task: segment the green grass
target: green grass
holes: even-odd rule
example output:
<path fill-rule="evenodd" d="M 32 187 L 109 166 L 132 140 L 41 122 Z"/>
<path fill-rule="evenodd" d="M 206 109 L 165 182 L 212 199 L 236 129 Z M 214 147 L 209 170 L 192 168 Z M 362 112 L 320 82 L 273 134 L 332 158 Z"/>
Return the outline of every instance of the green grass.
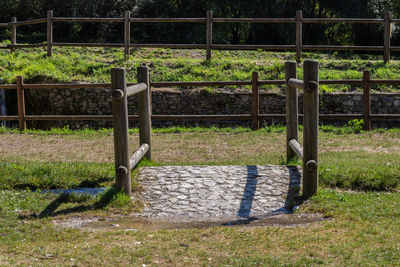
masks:
<path fill-rule="evenodd" d="M 203 50 L 140 49 L 133 50 L 128 60 L 124 62 L 122 50 L 114 48 L 55 48 L 52 58 L 48 58 L 42 49 L 34 49 L 18 50 L 12 54 L 8 51 L 0 51 L 0 75 L 4 83 L 14 83 L 17 75 L 23 75 L 26 83 L 86 81 L 84 82 L 109 82 L 111 67 L 124 67 L 128 69 L 127 78 L 129 82 L 136 82 L 136 67 L 146 65 L 150 67 L 153 81 L 198 81 L 207 80 L 211 81 L 220 80 L 250 80 L 252 71 L 258 71 L 261 80 L 284 79 L 284 61 L 295 59 L 295 54 L 290 52 L 244 51 L 213 51 L 212 63 L 204 62 L 205 55 Z M 320 79 L 362 79 L 362 71 L 366 69 L 371 70 L 371 79 L 398 79 L 400 72 L 400 61 L 394 59 L 388 64 L 384 64 L 380 56 L 372 56 L 352 54 L 350 56 L 343 54 L 338 55 L 313 53 L 304 53 L 304 59 L 317 59 L 320 63 Z M 362 90 L 358 87 L 341 85 L 323 85 L 320 89 L 324 92 L 356 90 Z M 396 86 L 374 86 L 373 90 L 390 92 L 399 90 Z M 262 89 L 278 92 L 283 89 L 276 86 L 266 86 Z M 302 69 L 299 65 L 299 77 L 302 77 Z"/>
<path fill-rule="evenodd" d="M 239 227 L 217 227 L 201 229 L 193 229 L 146 231 L 126 231 L 114 226 L 104 230 L 86 230 L 62 228 L 54 224 L 69 219 L 97 217 L 105 220 L 128 215 L 143 208 L 140 202 L 131 200 L 111 187 L 113 183 L 113 160 L 105 160 L 112 151 L 104 150 L 112 141 L 112 131 L 108 129 L 97 131 L 89 129 L 81 130 L 62 129 L 18 131 L 14 129 L 0 128 L 0 141 L 3 145 L 0 152 L 0 265 L 78 265 L 191 266 L 310 266 L 314 265 L 349 266 L 400 266 L 400 186 L 399 128 L 386 131 L 380 129 L 369 132 L 360 131 L 354 123 L 346 127 L 320 127 L 320 180 L 321 190 L 295 212 L 302 213 L 321 213 L 326 220 L 296 227 L 262 226 L 253 228 Z M 154 162 L 142 162 L 141 166 L 176 164 L 280 164 L 284 151 L 285 127 L 273 126 L 255 132 L 245 128 L 175 128 L 155 129 L 153 136 L 153 152 Z M 106 186 L 106 192 L 96 197 L 42 193 L 40 189 L 82 186 Z M 57 143 L 58 138 L 60 144 L 79 144 L 79 151 L 94 153 L 98 142 L 105 156 L 98 154 L 95 160 L 77 161 L 75 152 L 65 149 Z M 50 144 L 48 154 L 29 152 L 29 160 L 25 155 L 20 143 L 38 148 L 43 144 Z M 50 156 L 64 153 L 65 160 L 61 161 Z M 133 129 L 130 134 L 133 141 L 137 139 L 137 130 Z M 184 156 L 172 159 L 171 150 Z M 214 150 L 214 158 L 206 158 Z M 14 144 L 9 149 L 6 142 Z M 132 188 L 138 188 L 135 180 Z M 348 189 L 358 190 L 351 193 Z"/>

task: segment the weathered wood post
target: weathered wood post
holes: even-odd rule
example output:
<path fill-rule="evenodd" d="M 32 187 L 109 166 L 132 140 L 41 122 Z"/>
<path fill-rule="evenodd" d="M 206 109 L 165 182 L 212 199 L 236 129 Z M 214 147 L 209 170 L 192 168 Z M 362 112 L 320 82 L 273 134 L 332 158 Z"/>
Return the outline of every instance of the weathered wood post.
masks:
<path fill-rule="evenodd" d="M 10 39 L 12 47 L 11 47 L 10 51 L 13 52 L 14 52 L 16 48 L 15 46 L 17 43 L 17 26 L 14 24 L 12 24 L 11 27 L 11 37 Z M 11 22 L 11 23 L 15 23 L 17 22 L 17 18 L 16 17 L 12 17 Z"/>
<path fill-rule="evenodd" d="M 22 130 L 26 130 L 26 124 L 25 115 L 26 117 L 25 104 L 24 92 L 23 83 L 23 78 L 22 76 L 18 76 L 16 77 L 17 95 L 18 114 L 19 124 L 19 129 Z"/>
<path fill-rule="evenodd" d="M 258 76 L 258 72 L 252 72 L 252 130 L 258 130 L 260 129 L 259 116 L 260 111 L 259 94 Z"/>
<path fill-rule="evenodd" d="M 391 25 L 390 21 L 391 19 L 390 12 L 386 12 L 384 16 L 384 62 L 386 63 L 390 61 L 390 51 Z"/>
<path fill-rule="evenodd" d="M 299 62 L 301 61 L 302 55 L 302 12 L 301 10 L 297 10 L 296 13 L 296 61 Z"/>
<path fill-rule="evenodd" d="M 47 13 L 47 56 L 51 57 L 52 55 L 53 37 L 53 20 L 52 22 L 53 16 L 53 12 L 52 10 L 48 10 Z"/>
<path fill-rule="evenodd" d="M 129 54 L 130 54 L 129 50 L 130 42 L 130 11 L 125 11 L 124 24 L 124 58 L 125 60 L 129 58 Z"/>
<path fill-rule="evenodd" d="M 296 155 L 294 151 L 290 148 L 289 144 L 290 140 L 294 139 L 298 142 L 298 97 L 297 88 L 288 85 L 288 81 L 291 77 L 297 79 L 297 65 L 295 61 L 290 61 L 285 63 L 285 74 L 286 96 L 286 145 L 287 163 L 294 159 Z"/>
<path fill-rule="evenodd" d="M 319 109 L 319 94 L 318 89 L 319 85 L 318 68 L 318 62 L 311 60 L 304 60 L 304 79 L 303 102 L 303 150 L 303 197 L 308 198 L 315 194 L 318 188 L 318 131 Z"/>
<path fill-rule="evenodd" d="M 129 196 L 131 195 L 131 181 L 130 162 L 128 142 L 128 120 L 127 97 L 125 74 L 125 68 L 113 68 L 111 72 L 112 106 L 114 126 L 114 139 L 115 161 L 116 183 L 116 189 L 118 192 L 122 191 Z M 122 96 L 121 98 L 117 96 L 122 90 Z"/>
<path fill-rule="evenodd" d="M 363 88 L 363 97 L 362 95 L 363 101 L 363 116 L 364 122 L 363 126 L 364 130 L 371 130 L 371 117 L 370 119 L 371 111 L 371 102 L 370 83 L 370 71 L 366 70 L 364 71 L 363 72 L 363 82 L 362 80 Z"/>
<path fill-rule="evenodd" d="M 137 71 L 137 83 L 145 83 L 148 89 L 143 91 L 138 94 L 138 101 L 139 123 L 139 140 L 140 146 L 145 143 L 149 145 L 148 153 L 147 151 L 146 156 L 147 160 L 151 160 L 151 114 L 150 91 L 149 86 L 150 88 L 150 83 L 149 72 L 148 67 L 139 67 Z"/>
<path fill-rule="evenodd" d="M 210 10 L 208 11 L 207 12 L 207 18 L 206 35 L 206 59 L 207 61 L 211 61 L 211 55 L 212 37 L 212 11 Z"/>

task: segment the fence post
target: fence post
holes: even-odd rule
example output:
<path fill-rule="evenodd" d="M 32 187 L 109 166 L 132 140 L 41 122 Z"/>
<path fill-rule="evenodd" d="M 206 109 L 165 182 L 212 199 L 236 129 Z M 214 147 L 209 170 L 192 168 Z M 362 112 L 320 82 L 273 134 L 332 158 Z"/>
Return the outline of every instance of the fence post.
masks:
<path fill-rule="evenodd" d="M 53 12 L 52 10 L 48 10 L 47 13 L 47 56 L 51 57 L 52 55 L 53 35 L 53 20 L 52 22 L 53 16 Z"/>
<path fill-rule="evenodd" d="M 123 191 L 126 195 L 131 196 L 131 191 L 130 162 L 128 142 L 128 117 L 127 98 L 126 91 L 125 68 L 113 68 L 111 71 L 111 86 L 112 92 L 116 89 L 122 90 L 124 94 L 122 98 L 120 99 L 113 97 L 112 100 L 112 106 L 114 126 L 114 139 L 115 161 L 116 183 L 116 189 L 118 192 Z"/>
<path fill-rule="evenodd" d="M 258 72 L 252 72 L 252 130 L 258 130 L 260 129 L 259 116 L 260 110 L 259 112 L 260 107 L 259 96 L 258 74 Z"/>
<path fill-rule="evenodd" d="M 297 10 L 296 13 L 296 61 L 299 62 L 301 61 L 302 55 L 302 10 Z"/>
<path fill-rule="evenodd" d="M 303 102 L 303 115 L 304 113 L 303 122 L 303 196 L 307 198 L 311 197 L 318 190 L 318 131 L 319 109 L 319 95 L 318 88 L 319 84 L 318 69 L 318 62 L 311 60 L 304 60 L 304 79 Z"/>
<path fill-rule="evenodd" d="M 211 61 L 211 55 L 212 37 L 212 10 L 208 10 L 207 13 L 207 19 L 206 36 L 206 59 L 207 61 Z"/>
<path fill-rule="evenodd" d="M 25 130 L 26 128 L 26 122 L 25 117 L 26 113 L 25 108 L 25 102 L 23 84 L 23 78 L 22 76 L 18 76 L 16 77 L 17 95 L 18 115 L 19 121 L 19 129 L 21 130 Z"/>
<path fill-rule="evenodd" d="M 390 61 L 390 50 L 391 26 L 390 19 L 391 21 L 390 12 L 386 12 L 384 16 L 384 62 L 386 63 Z"/>
<path fill-rule="evenodd" d="M 297 89 L 288 85 L 288 80 L 291 78 L 297 78 L 297 65 L 295 61 L 290 61 L 285 63 L 285 73 L 286 95 L 286 145 L 287 163 L 288 163 L 297 156 L 296 155 L 295 152 L 290 148 L 289 144 L 290 140 L 294 139 L 298 142 L 298 96 Z"/>
<path fill-rule="evenodd" d="M 125 60 L 129 58 L 129 54 L 130 36 L 130 11 L 125 11 L 124 26 L 124 58 Z"/>
<path fill-rule="evenodd" d="M 12 47 L 11 48 L 11 52 L 14 52 L 16 47 L 12 45 L 16 45 L 17 43 L 17 38 L 16 40 L 17 34 L 17 26 L 15 25 L 11 25 L 11 43 Z M 12 17 L 11 22 L 13 23 L 17 22 L 17 18 L 16 17 Z"/>
<path fill-rule="evenodd" d="M 370 71 L 364 69 L 363 74 L 363 82 L 362 80 L 363 88 L 363 114 L 364 124 L 363 126 L 364 130 L 371 130 L 371 117 L 370 119 L 371 111 L 371 102 L 370 83 Z"/>
<path fill-rule="evenodd" d="M 139 123 L 139 141 L 140 145 L 145 143 L 149 145 L 149 149 L 146 155 L 147 159 L 151 160 L 151 114 L 150 93 L 149 86 L 150 88 L 149 72 L 148 67 L 138 67 L 137 74 L 137 79 L 138 83 L 143 83 L 147 84 L 147 90 L 142 91 L 138 95 L 138 101 Z"/>

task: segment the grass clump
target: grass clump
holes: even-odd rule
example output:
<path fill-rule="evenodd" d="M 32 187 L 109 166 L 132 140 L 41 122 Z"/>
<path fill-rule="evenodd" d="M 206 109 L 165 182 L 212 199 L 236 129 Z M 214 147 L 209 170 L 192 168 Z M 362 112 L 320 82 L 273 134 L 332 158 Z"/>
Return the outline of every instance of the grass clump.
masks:
<path fill-rule="evenodd" d="M 82 187 L 98 187 L 107 185 L 113 182 L 113 168 L 111 164 L 92 163 L 80 162 L 12 162 L 0 161 L 0 171 L 2 174 L 0 177 L 0 189 L 24 189 L 29 188 L 30 190 L 43 189 L 69 188 Z"/>

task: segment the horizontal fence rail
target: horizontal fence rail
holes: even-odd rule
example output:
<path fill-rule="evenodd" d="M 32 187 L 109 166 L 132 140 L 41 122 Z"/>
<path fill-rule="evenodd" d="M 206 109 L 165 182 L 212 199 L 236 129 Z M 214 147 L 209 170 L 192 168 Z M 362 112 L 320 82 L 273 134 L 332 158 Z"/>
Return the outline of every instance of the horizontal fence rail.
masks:
<path fill-rule="evenodd" d="M 17 21 L 17 18 L 13 17 L 10 23 L 0 23 L 0 28 L 9 28 L 11 33 L 10 39 L 12 43 L 5 46 L 0 47 L 0 49 L 9 49 L 13 51 L 18 48 L 23 48 L 46 47 L 48 56 L 52 56 L 52 47 L 56 46 L 85 47 L 124 47 L 124 54 L 126 59 L 129 55 L 129 48 L 166 48 L 189 49 L 206 49 L 206 60 L 211 60 L 211 50 L 255 50 L 259 49 L 270 50 L 294 50 L 298 61 L 301 59 L 303 50 L 340 50 L 373 51 L 383 51 L 383 58 L 385 62 L 390 61 L 390 51 L 400 51 L 400 46 L 391 46 L 390 41 L 392 24 L 396 24 L 400 23 L 400 19 L 395 19 L 391 17 L 389 12 L 385 13 L 384 18 L 303 18 L 301 10 L 297 10 L 295 18 L 217 18 L 213 17 L 212 11 L 207 11 L 206 17 L 200 18 L 132 18 L 130 11 L 126 11 L 124 17 L 116 18 L 65 17 L 54 17 L 52 11 L 48 11 L 47 18 L 34 19 L 23 21 Z M 212 30 L 213 23 L 291 23 L 296 24 L 295 34 L 296 38 L 295 44 L 276 45 L 214 44 Z M 302 24 L 320 24 L 335 23 L 366 24 L 384 24 L 384 29 L 382 39 L 384 45 L 376 46 L 350 46 L 328 45 L 303 45 L 303 41 Z M 131 23 L 206 23 L 206 44 L 147 44 L 131 43 Z M 124 29 L 123 43 L 65 43 L 53 41 L 53 24 L 61 22 L 66 23 L 124 23 Z M 42 23 L 47 23 L 47 42 L 40 44 L 18 44 L 16 37 L 17 27 L 29 25 L 39 24 Z"/>
<path fill-rule="evenodd" d="M 286 114 L 261 114 L 259 97 L 261 85 L 285 85 L 285 80 L 258 80 L 258 73 L 253 71 L 252 80 L 246 81 L 202 81 L 180 82 L 150 82 L 150 88 L 175 87 L 197 87 L 220 86 L 252 86 L 252 110 L 251 114 L 231 114 L 209 115 L 196 114 L 168 115 L 163 114 L 151 115 L 151 119 L 160 121 L 171 120 L 177 121 L 188 120 L 203 120 L 216 121 L 220 120 L 235 121 L 252 121 L 252 129 L 259 129 L 259 121 L 267 119 L 285 119 Z M 0 121 L 19 121 L 19 129 L 26 129 L 26 121 L 89 121 L 112 120 L 112 115 L 27 115 L 25 111 L 25 105 L 24 90 L 44 90 L 67 89 L 107 89 L 111 88 L 111 83 L 84 83 L 80 84 L 66 83 L 44 84 L 25 84 L 21 76 L 18 76 L 16 84 L 0 84 L 0 89 L 11 90 L 17 90 L 18 115 L 14 115 L 0 116 Z M 320 80 L 318 84 L 343 85 L 359 85 L 363 87 L 362 99 L 363 103 L 363 108 L 362 113 L 356 114 L 319 114 L 319 118 L 325 120 L 341 120 L 364 119 L 364 130 L 371 130 L 371 120 L 388 119 L 400 119 L 400 114 L 372 114 L 371 109 L 371 85 L 400 85 L 400 80 L 370 79 L 370 71 L 363 71 L 363 79 L 337 80 Z M 143 83 L 127 83 L 126 85 L 128 90 L 132 90 L 132 94 L 142 91 L 143 87 Z M 129 120 L 138 121 L 138 115 L 128 115 Z M 303 114 L 298 114 L 299 117 L 303 117 Z"/>

